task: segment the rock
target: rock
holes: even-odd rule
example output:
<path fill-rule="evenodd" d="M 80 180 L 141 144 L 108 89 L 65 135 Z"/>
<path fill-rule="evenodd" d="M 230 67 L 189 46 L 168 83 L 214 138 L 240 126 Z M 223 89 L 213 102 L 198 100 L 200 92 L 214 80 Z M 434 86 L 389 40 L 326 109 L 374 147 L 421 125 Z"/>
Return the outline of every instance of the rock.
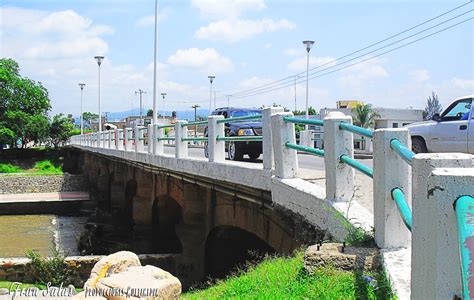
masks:
<path fill-rule="evenodd" d="M 377 248 L 367 248 L 347 246 L 344 248 L 344 252 L 342 252 L 342 245 L 337 243 L 324 243 L 318 250 L 318 246 L 316 245 L 311 246 L 306 250 L 304 258 L 304 266 L 306 270 L 311 273 L 319 268 L 331 265 L 338 269 L 349 271 L 356 269 L 362 269 L 366 271 L 376 271 L 381 265 L 380 256 Z"/>
<path fill-rule="evenodd" d="M 120 251 L 102 258 L 95 264 L 92 270 L 89 278 L 84 285 L 84 289 L 89 288 L 95 288 L 97 282 L 102 278 L 109 277 L 107 276 L 125 271 L 128 267 L 135 266 L 141 266 L 140 260 L 136 254 L 132 252 L 126 251 Z"/>
<path fill-rule="evenodd" d="M 147 299 L 179 299 L 182 287 L 180 281 L 175 277 L 169 273 L 161 269 L 154 266 L 147 265 L 143 267 L 129 267 L 126 271 L 103 278 L 98 281 L 96 287 L 103 290 L 109 300 L 118 300 L 134 298 Z"/>

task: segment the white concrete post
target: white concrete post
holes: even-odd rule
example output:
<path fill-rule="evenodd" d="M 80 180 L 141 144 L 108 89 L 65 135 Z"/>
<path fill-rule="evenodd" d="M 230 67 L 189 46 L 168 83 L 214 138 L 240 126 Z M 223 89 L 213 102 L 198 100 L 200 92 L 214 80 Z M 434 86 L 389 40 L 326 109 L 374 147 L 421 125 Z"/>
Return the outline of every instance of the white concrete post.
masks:
<path fill-rule="evenodd" d="M 312 141 L 313 135 L 312 131 L 310 130 L 303 130 L 305 131 L 300 131 L 300 140 L 299 144 L 303 146 L 310 147 L 314 147 L 314 142 Z"/>
<path fill-rule="evenodd" d="M 290 178 L 294 178 L 297 176 L 298 168 L 297 151 L 286 147 L 286 142 L 296 144 L 295 131 L 294 124 L 285 122 L 283 118 L 287 116 L 289 117 L 293 117 L 293 113 L 283 113 L 275 113 L 271 118 L 272 120 L 272 139 L 274 152 L 275 172 L 275 176 L 283 179 Z"/>
<path fill-rule="evenodd" d="M 456 230 L 449 224 L 454 222 L 453 208 L 452 203 L 458 197 L 472 191 L 473 186 L 467 187 L 461 176 L 449 184 L 445 182 L 441 182 L 438 175 L 434 176 L 434 168 L 464 168 L 466 175 L 472 166 L 472 155 L 456 153 L 434 153 L 432 154 L 418 154 L 414 157 L 412 167 L 413 201 L 412 216 L 413 220 L 412 235 L 411 299 L 453 299 L 453 295 L 461 296 L 460 269 L 456 239 Z"/>
<path fill-rule="evenodd" d="M 124 131 L 125 147 L 125 151 L 132 151 L 132 139 L 131 141 L 132 135 L 132 128 L 125 128 Z"/>
<path fill-rule="evenodd" d="M 187 127 L 180 126 L 185 122 L 176 122 L 175 125 L 175 157 L 178 158 L 187 158 L 188 156 L 188 141 L 182 141 L 182 138 L 187 138 Z"/>
<path fill-rule="evenodd" d="M 154 154 L 157 155 L 162 155 L 164 152 L 164 141 L 162 140 L 158 140 L 158 138 L 163 138 L 165 134 L 165 132 L 164 128 L 159 128 L 159 126 L 158 124 L 155 128 L 155 143 Z"/>
<path fill-rule="evenodd" d="M 154 152 L 154 147 L 156 139 L 155 138 L 155 134 L 154 125 L 149 123 L 147 131 L 148 135 L 147 137 L 148 139 L 148 152 L 149 154 L 153 154 Z"/>
<path fill-rule="evenodd" d="M 209 116 L 208 119 L 208 144 L 209 162 L 220 162 L 225 161 L 225 142 L 218 141 L 216 140 L 217 136 L 224 137 L 225 133 L 224 129 L 225 125 L 224 123 L 217 123 L 217 121 L 225 118 L 221 115 L 217 115 L 215 116 Z"/>
<path fill-rule="evenodd" d="M 120 138 L 120 129 L 115 129 L 114 132 L 114 136 L 115 138 L 114 143 L 115 141 L 114 145 L 116 150 L 119 150 L 120 148 L 121 139 Z"/>
<path fill-rule="evenodd" d="M 273 157 L 274 157 L 272 137 L 272 129 L 271 116 L 277 113 L 281 113 L 285 110 L 281 107 L 269 107 L 262 110 L 262 134 L 263 142 L 262 140 L 263 158 L 263 166 L 264 170 L 269 170 L 273 169 L 274 165 L 274 161 Z"/>
<path fill-rule="evenodd" d="M 143 144 L 144 131 L 142 130 L 143 126 L 136 126 L 134 129 L 134 133 L 135 139 L 134 137 L 135 145 L 135 152 L 143 152 L 144 150 L 144 142 Z"/>
<path fill-rule="evenodd" d="M 113 137 L 112 132 L 113 131 L 109 130 L 107 132 L 108 143 L 107 148 L 111 149 L 112 147 L 112 143 Z"/>
<path fill-rule="evenodd" d="M 324 140 L 325 162 L 326 186 L 326 199 L 333 201 L 349 201 L 352 197 L 354 193 L 354 170 L 352 167 L 340 162 L 340 157 L 345 154 L 353 159 L 353 133 L 339 129 L 339 123 L 344 122 L 352 124 L 352 120 L 351 116 L 347 116 L 340 112 L 331 112 L 324 120 Z"/>
<path fill-rule="evenodd" d="M 99 148 L 100 133 L 98 131 L 95 135 L 95 139 L 94 146 L 95 147 Z"/>
<path fill-rule="evenodd" d="M 391 192 L 395 188 L 399 188 L 403 191 L 408 204 L 411 205 L 411 166 L 400 157 L 396 152 L 391 149 L 390 143 L 392 139 L 397 139 L 411 150 L 411 141 L 408 129 L 397 128 L 389 129 L 379 129 L 374 132 L 374 142 L 373 165 L 374 169 L 373 184 L 374 217 L 375 241 L 380 248 L 389 248 L 406 247 L 411 244 L 411 233 L 404 224 L 395 202 L 392 198 Z"/>

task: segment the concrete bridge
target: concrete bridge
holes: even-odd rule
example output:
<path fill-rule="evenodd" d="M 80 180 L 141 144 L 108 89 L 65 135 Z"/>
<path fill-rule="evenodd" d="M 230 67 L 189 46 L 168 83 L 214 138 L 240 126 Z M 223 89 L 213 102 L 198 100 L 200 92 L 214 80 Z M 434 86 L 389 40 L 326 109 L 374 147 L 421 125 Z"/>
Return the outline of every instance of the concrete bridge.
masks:
<path fill-rule="evenodd" d="M 463 278 L 459 253 L 463 241 L 457 239 L 456 213 L 451 207 L 461 195 L 474 196 L 474 170 L 471 156 L 466 154 L 426 154 L 414 155 L 410 150 L 410 138 L 407 129 L 385 129 L 372 131 L 354 126 L 350 117 L 336 113 L 330 115 L 323 121 L 298 119 L 278 108 L 267 108 L 262 112 L 263 136 L 246 139 L 253 141 L 261 139 L 263 146 L 263 164 L 225 161 L 225 143 L 231 141 L 245 141 L 246 137 L 225 137 L 223 116 L 210 116 L 208 121 L 131 128 L 72 137 L 71 144 L 77 150 L 72 153 L 97 191 L 99 205 L 117 212 L 125 223 L 132 222 L 137 226 L 153 228 L 158 240 L 168 240 L 170 247 L 167 251 L 182 253 L 183 258 L 196 272 L 196 280 L 207 270 L 220 274 L 219 265 L 231 261 L 234 255 L 222 256 L 220 261 L 213 265 L 210 258 L 227 249 L 237 250 L 251 244 L 259 244 L 261 249 L 287 253 L 302 244 L 319 240 L 325 237 L 343 241 L 354 228 L 361 228 L 368 232 L 375 230 L 375 241 L 382 250 L 385 267 L 395 290 L 401 299 L 451 298 L 462 295 Z M 325 188 L 305 180 L 299 176 L 297 150 L 324 157 L 325 169 Z M 294 124 L 307 124 L 313 121 L 324 127 L 324 150 L 295 144 Z M 354 199 L 355 169 L 373 179 L 373 214 Z M 364 135 L 374 143 L 374 164 L 373 169 L 354 160 L 353 133 Z M 208 141 L 209 159 L 188 157 L 188 142 Z M 209 136 L 205 138 L 188 137 L 188 126 L 208 124 Z M 172 139 L 175 143 L 175 155 L 164 155 L 163 142 Z M 165 127 L 173 127 L 175 136 L 164 136 Z M 217 247 L 219 239 L 229 246 L 225 249 Z"/>

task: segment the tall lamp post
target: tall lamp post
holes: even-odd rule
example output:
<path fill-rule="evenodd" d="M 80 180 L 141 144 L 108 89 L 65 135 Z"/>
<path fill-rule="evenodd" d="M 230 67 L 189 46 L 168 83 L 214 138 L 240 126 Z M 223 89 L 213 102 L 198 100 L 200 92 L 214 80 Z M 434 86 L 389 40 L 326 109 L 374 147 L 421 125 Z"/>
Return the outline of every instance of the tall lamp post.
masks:
<path fill-rule="evenodd" d="M 155 23 L 154 34 L 154 55 L 153 76 L 153 113 L 152 124 L 157 124 L 157 79 L 158 49 L 158 0 L 155 0 L 155 14 L 154 19 Z"/>
<path fill-rule="evenodd" d="M 192 106 L 192 107 L 194 110 L 194 120 L 196 123 L 197 119 L 197 108 L 198 108 L 201 106 L 197 104 L 195 105 Z M 195 125 L 194 128 L 194 136 L 197 137 L 197 125 Z"/>
<path fill-rule="evenodd" d="M 211 114 L 212 108 L 212 85 L 215 78 L 215 76 L 214 75 L 210 75 L 208 76 L 210 83 L 210 99 L 209 110 L 209 114 Z"/>
<path fill-rule="evenodd" d="M 304 43 L 302 44 L 306 45 L 307 57 L 307 61 L 306 80 L 306 119 L 309 119 L 308 101 L 309 83 L 309 53 L 314 43 L 314 41 L 307 40 L 302 42 Z M 308 129 L 308 125 L 306 125 L 306 130 Z"/>
<path fill-rule="evenodd" d="M 104 56 L 95 56 L 94 58 L 96 59 L 98 66 L 98 102 L 99 120 L 99 124 L 98 131 L 101 132 L 102 130 L 101 107 L 101 89 L 100 82 L 101 84 L 100 75 L 101 75 L 100 70 L 101 64 L 104 59 Z"/>
<path fill-rule="evenodd" d="M 165 92 L 161 93 L 161 94 L 163 101 L 163 123 L 167 123 L 164 121 L 166 121 L 165 116 L 165 98 L 167 94 L 168 93 L 164 93 Z"/>
<path fill-rule="evenodd" d="M 80 88 L 81 92 L 80 110 L 80 128 L 81 136 L 83 133 L 83 91 L 85 84 L 83 83 L 79 83 Z"/>

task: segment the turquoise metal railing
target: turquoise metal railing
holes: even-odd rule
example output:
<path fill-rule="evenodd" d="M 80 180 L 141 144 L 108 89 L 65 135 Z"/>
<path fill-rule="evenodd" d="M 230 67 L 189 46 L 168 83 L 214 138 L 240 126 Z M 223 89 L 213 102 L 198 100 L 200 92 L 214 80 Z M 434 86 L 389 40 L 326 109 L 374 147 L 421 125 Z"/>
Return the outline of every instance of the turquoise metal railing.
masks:
<path fill-rule="evenodd" d="M 416 154 L 410 150 L 398 140 L 396 139 L 392 139 L 390 142 L 391 149 L 393 150 L 403 159 L 410 165 L 412 165 L 413 156 Z"/>
<path fill-rule="evenodd" d="M 208 121 L 194 121 L 196 122 L 191 122 L 183 123 L 182 122 L 181 127 L 191 126 L 195 126 L 206 125 L 208 124 Z"/>
<path fill-rule="evenodd" d="M 217 136 L 216 140 L 219 141 L 262 141 L 264 137 L 260 136 L 235 136 L 223 137 Z"/>
<path fill-rule="evenodd" d="M 339 126 L 340 129 L 344 130 L 361 135 L 368 138 L 373 138 L 373 130 L 364 128 L 348 123 L 341 122 Z"/>
<path fill-rule="evenodd" d="M 403 221 L 407 228 L 411 231 L 412 225 L 412 213 L 410 208 L 405 198 L 403 191 L 399 188 L 396 188 L 391 191 L 392 198 L 395 202 L 399 211 Z"/>
<path fill-rule="evenodd" d="M 454 206 L 457 221 L 458 241 L 461 262 L 461 266 L 463 294 L 463 299 L 473 299 L 470 297 L 474 297 L 474 262 L 472 259 L 474 256 L 474 222 L 473 218 L 474 214 L 474 196 L 462 196 L 455 201 Z"/>
<path fill-rule="evenodd" d="M 158 129 L 165 128 L 172 128 L 175 126 L 172 124 L 168 124 L 164 125 L 158 125 L 157 127 Z"/>
<path fill-rule="evenodd" d="M 174 141 L 175 139 L 175 137 L 159 137 L 158 136 L 157 141 Z"/>
<path fill-rule="evenodd" d="M 324 150 L 314 148 L 300 145 L 295 144 L 287 142 L 285 145 L 289 148 L 292 149 L 299 151 L 305 152 L 311 154 L 322 157 L 324 157 Z"/>
<path fill-rule="evenodd" d="M 284 121 L 288 123 L 302 124 L 309 125 L 324 126 L 324 122 L 322 120 L 308 119 L 301 118 L 287 117 L 283 117 Z"/>
<path fill-rule="evenodd" d="M 258 115 L 246 116 L 230 118 L 217 120 L 217 123 L 228 123 L 238 121 L 251 120 L 263 118 L 261 114 Z"/>
<path fill-rule="evenodd" d="M 189 137 L 185 138 L 180 139 L 183 141 L 208 141 L 208 137 Z"/>
<path fill-rule="evenodd" d="M 347 165 L 351 166 L 357 170 L 370 177 L 373 178 L 373 169 L 359 162 L 352 158 L 347 155 L 343 155 L 340 157 L 340 161 L 347 164 Z"/>

